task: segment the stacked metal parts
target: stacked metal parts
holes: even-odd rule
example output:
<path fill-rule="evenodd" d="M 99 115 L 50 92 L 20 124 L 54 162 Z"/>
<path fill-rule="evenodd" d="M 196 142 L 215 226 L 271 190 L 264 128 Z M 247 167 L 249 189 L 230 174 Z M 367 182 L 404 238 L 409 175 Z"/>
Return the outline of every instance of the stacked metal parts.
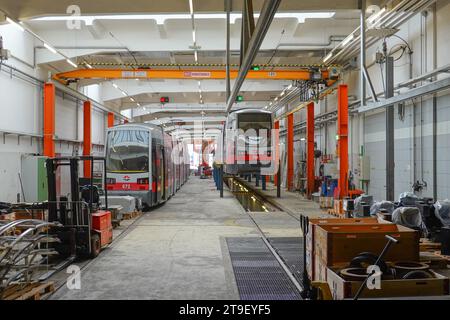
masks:
<path fill-rule="evenodd" d="M 48 258 L 59 253 L 50 248 L 49 244 L 60 241 L 58 239 L 47 234 L 49 228 L 57 226 L 57 224 L 38 220 L 29 219 L 13 221 L 0 226 L 0 299 L 3 299 L 6 292 L 12 285 L 26 286 L 38 281 L 37 279 L 48 267 Z"/>

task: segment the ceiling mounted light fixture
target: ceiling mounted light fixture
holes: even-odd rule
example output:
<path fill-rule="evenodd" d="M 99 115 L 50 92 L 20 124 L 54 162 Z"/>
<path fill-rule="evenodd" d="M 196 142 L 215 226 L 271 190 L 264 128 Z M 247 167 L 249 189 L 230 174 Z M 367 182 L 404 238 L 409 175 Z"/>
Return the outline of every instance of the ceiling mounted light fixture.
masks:
<path fill-rule="evenodd" d="M 324 63 L 331 59 L 333 55 L 333 54 L 331 51 L 323 60 Z"/>
<path fill-rule="evenodd" d="M 70 59 L 66 59 L 67 64 L 68 63 L 75 68 L 78 68 L 78 65 L 71 60 Z"/>
<path fill-rule="evenodd" d="M 12 25 L 17 29 L 22 32 L 25 32 L 25 28 L 15 21 L 8 17 L 6 17 L 6 21 Z"/>
<path fill-rule="evenodd" d="M 189 20 L 195 12 L 190 0 L 190 14 L 139 14 L 125 15 L 121 14 L 111 15 L 96 15 L 74 16 L 69 15 L 49 16 L 40 17 L 31 19 L 33 21 L 69 21 L 67 20 L 84 21 L 88 25 L 93 25 L 95 20 L 155 20 L 158 25 L 163 25 L 168 20 Z M 332 18 L 335 14 L 335 12 L 280 12 L 275 14 L 275 19 L 280 19 L 284 18 L 297 19 L 297 23 L 304 23 L 308 19 L 317 19 Z M 226 13 L 196 13 L 196 19 L 202 19 L 200 20 L 211 19 L 226 19 Z M 230 23 L 235 24 L 237 19 L 242 19 L 242 13 L 230 13 Z M 258 19 L 259 17 L 259 13 L 255 13 L 253 18 Z"/>
<path fill-rule="evenodd" d="M 45 42 L 43 44 L 45 48 L 49 50 L 51 52 L 55 54 L 57 54 L 57 50 Z"/>

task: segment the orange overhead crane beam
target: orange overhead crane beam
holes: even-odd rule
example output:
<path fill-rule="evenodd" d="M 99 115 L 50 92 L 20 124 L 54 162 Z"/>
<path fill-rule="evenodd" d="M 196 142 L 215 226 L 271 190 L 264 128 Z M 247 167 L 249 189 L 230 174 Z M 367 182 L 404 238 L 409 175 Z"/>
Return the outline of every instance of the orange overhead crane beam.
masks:
<path fill-rule="evenodd" d="M 107 80 L 112 79 L 192 79 L 196 80 L 219 79 L 226 79 L 226 70 L 204 70 L 200 69 L 194 70 L 185 70 L 141 69 L 137 70 L 123 69 L 79 69 L 72 71 L 56 74 L 53 78 L 58 81 L 64 83 L 75 80 L 82 79 L 103 79 Z M 281 70 L 277 69 L 268 71 L 263 70 L 257 71 L 249 71 L 246 78 L 258 80 L 310 80 L 314 74 L 310 69 L 302 69 L 293 70 Z M 329 80 L 329 71 L 325 69 L 321 71 L 322 79 Z M 230 75 L 232 79 L 237 78 L 238 74 L 238 70 L 231 70 Z"/>

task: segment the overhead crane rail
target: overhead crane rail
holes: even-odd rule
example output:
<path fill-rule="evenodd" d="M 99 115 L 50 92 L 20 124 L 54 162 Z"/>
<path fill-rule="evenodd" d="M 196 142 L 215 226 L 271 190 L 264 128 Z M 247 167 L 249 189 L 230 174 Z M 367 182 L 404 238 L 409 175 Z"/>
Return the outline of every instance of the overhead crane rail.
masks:
<path fill-rule="evenodd" d="M 104 80 L 119 79 L 181 79 L 204 80 L 222 80 L 226 79 L 226 70 L 198 69 L 177 70 L 165 69 L 140 69 L 136 70 L 124 69 L 79 69 L 54 75 L 53 79 L 59 82 L 66 84 L 77 81 L 81 79 L 100 79 Z M 275 69 L 268 71 L 264 70 L 254 71 L 249 71 L 246 78 L 256 80 L 302 80 L 306 81 L 316 79 L 319 72 L 322 80 L 327 81 L 332 81 L 333 75 L 328 69 L 322 69 L 318 70 L 312 69 L 300 68 L 295 70 L 287 70 Z M 238 75 L 238 70 L 230 70 L 231 78 L 235 79 Z"/>

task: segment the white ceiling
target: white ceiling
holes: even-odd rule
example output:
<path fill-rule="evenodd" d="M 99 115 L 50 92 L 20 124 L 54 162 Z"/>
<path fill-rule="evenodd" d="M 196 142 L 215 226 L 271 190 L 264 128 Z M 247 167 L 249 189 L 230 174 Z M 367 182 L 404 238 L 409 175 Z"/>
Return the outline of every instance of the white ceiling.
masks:
<path fill-rule="evenodd" d="M 120 68 L 123 63 L 154 64 L 193 64 L 194 60 L 192 25 L 189 19 L 167 19 L 160 25 L 157 20 L 96 20 L 93 25 L 87 25 L 83 22 L 80 29 L 68 29 L 65 21 L 43 21 L 29 20 L 33 17 L 65 14 L 67 6 L 75 3 L 80 6 L 83 15 L 141 13 L 189 13 L 188 0 L 171 0 L 159 1 L 137 0 L 130 1 L 82 0 L 39 1 L 27 0 L 0 0 L 0 8 L 11 16 L 26 19 L 23 23 L 55 48 L 78 63 L 86 61 L 100 68 L 102 63 L 114 64 L 108 67 Z M 321 62 L 326 53 L 357 27 L 359 14 L 356 10 L 358 0 L 316 1 L 283 0 L 279 13 L 325 11 L 336 13 L 330 18 L 312 18 L 304 20 L 282 17 L 274 19 L 255 62 L 259 64 L 315 64 Z M 136 120 L 145 121 L 152 120 L 151 114 L 156 112 L 169 121 L 178 115 L 191 118 L 201 118 L 201 110 L 211 110 L 211 121 L 221 119 L 225 104 L 225 80 L 201 80 L 201 87 L 204 104 L 199 103 L 198 82 L 191 80 L 154 80 L 150 81 L 122 80 L 113 81 L 129 95 L 125 98 L 121 92 L 114 88 L 111 81 L 95 80 L 82 80 L 77 87 L 83 91 L 83 86 L 99 85 L 104 103 L 118 111 L 135 108 Z M 199 48 L 199 64 L 225 64 L 225 19 L 205 18 L 195 20 L 197 44 Z M 281 91 L 289 85 L 291 81 L 256 81 L 246 80 L 241 91 L 250 107 L 263 107 Z M 45 49 L 38 40 L 36 46 L 37 62 L 40 67 L 54 73 L 68 71 L 74 69 L 59 56 Z M 194 12 L 199 13 L 223 13 L 224 0 L 194 0 Z M 239 60 L 241 19 L 239 17 L 231 27 L 231 47 L 233 54 L 231 62 L 237 64 Z M 173 103 L 161 109 L 159 96 L 169 96 Z M 238 13 L 241 1 L 234 1 L 233 9 Z M 262 0 L 254 0 L 255 11 L 259 10 Z M 130 96 L 137 101 L 131 103 Z M 142 108 L 136 107 L 139 102 Z"/>

